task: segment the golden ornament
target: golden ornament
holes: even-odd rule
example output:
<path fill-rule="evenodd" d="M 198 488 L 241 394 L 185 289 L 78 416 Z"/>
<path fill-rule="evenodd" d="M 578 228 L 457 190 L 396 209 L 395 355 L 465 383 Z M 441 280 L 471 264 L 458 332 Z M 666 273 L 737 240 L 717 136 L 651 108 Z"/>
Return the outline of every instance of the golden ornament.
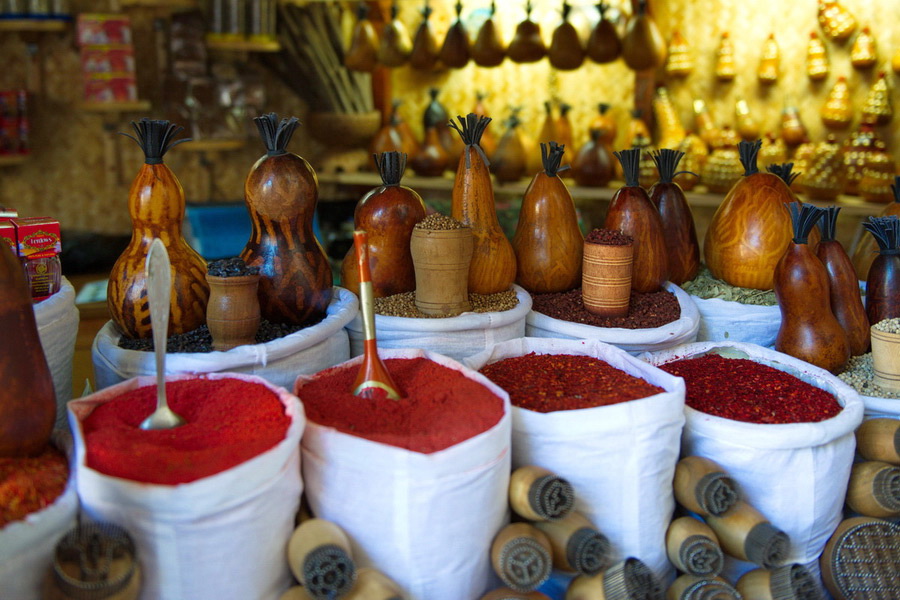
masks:
<path fill-rule="evenodd" d="M 684 128 L 681 123 L 676 109 L 666 87 L 662 86 L 657 89 L 653 102 L 653 108 L 659 134 L 659 147 L 673 149 L 677 147 L 685 137 L 686 133 Z"/>
<path fill-rule="evenodd" d="M 687 77 L 693 70 L 693 60 L 687 40 L 681 35 L 680 31 L 676 29 L 673 33 L 669 45 L 668 54 L 665 69 L 667 75 L 671 77 Z"/>
<path fill-rule="evenodd" d="M 783 109 L 781 119 L 781 136 L 787 145 L 791 147 L 797 146 L 807 139 L 808 135 L 805 127 L 800 119 L 799 111 L 796 107 L 788 105 Z"/>
<path fill-rule="evenodd" d="M 758 80 L 761 84 L 766 85 L 774 84 L 777 80 L 779 75 L 780 55 L 780 49 L 775 39 L 774 34 L 770 34 L 764 43 L 757 75 Z"/>
<path fill-rule="evenodd" d="M 881 72 L 877 80 L 869 92 L 866 99 L 862 112 L 862 117 L 863 123 L 868 123 L 876 125 L 885 125 L 889 123 L 893 116 L 893 111 L 891 101 L 890 91 L 888 87 L 885 73 Z"/>
<path fill-rule="evenodd" d="M 877 57 L 876 42 L 868 27 L 864 27 L 857 36 L 851 48 L 850 57 L 851 64 L 858 69 L 867 69 L 873 67 L 877 62 Z"/>
<path fill-rule="evenodd" d="M 844 186 L 845 173 L 843 166 L 843 152 L 834 135 L 830 133 L 825 140 L 816 145 L 809 162 L 808 171 L 804 177 L 803 189 L 805 193 L 809 198 L 817 200 L 833 200 L 840 194 Z"/>
<path fill-rule="evenodd" d="M 885 148 L 870 152 L 863 167 L 862 174 L 859 184 L 859 194 L 865 201 L 879 203 L 888 203 L 892 201 L 893 197 L 891 186 L 894 182 L 894 166 L 892 157 Z"/>
<path fill-rule="evenodd" d="M 680 185 L 684 191 L 690 191 L 698 182 L 702 171 L 709 157 L 709 152 L 707 144 L 697 135 L 693 133 L 688 133 L 679 145 L 677 149 L 685 153 L 679 165 L 681 171 L 689 171 L 695 175 L 688 173 L 681 173 L 674 178 L 674 181 Z"/>
<path fill-rule="evenodd" d="M 826 127 L 833 129 L 843 129 L 847 127 L 851 124 L 853 113 L 850 95 L 850 91 L 844 76 L 840 76 L 837 80 L 829 93 L 821 110 L 821 117 Z"/>
<path fill-rule="evenodd" d="M 811 32 L 807 50 L 807 74 L 810 79 L 816 81 L 825 79 L 828 75 L 830 69 L 826 47 L 816 32 Z"/>
<path fill-rule="evenodd" d="M 787 155 L 788 153 L 787 146 L 782 138 L 771 133 L 766 133 L 763 139 L 763 143 L 758 155 L 758 161 L 761 168 L 776 164 L 781 164 L 787 162 Z"/>
<path fill-rule="evenodd" d="M 812 157 L 816 149 L 816 145 L 808 140 L 807 140 L 796 147 L 793 157 L 794 167 L 793 171 L 799 175 L 790 185 L 791 189 L 796 193 L 800 193 L 804 191 L 803 184 L 804 177 L 807 175 Z"/>
<path fill-rule="evenodd" d="M 859 194 L 859 183 L 862 178 L 863 170 L 870 154 L 885 150 L 884 142 L 878 137 L 872 124 L 863 123 L 856 132 L 849 137 L 844 143 L 843 163 L 845 174 L 844 194 L 855 195 Z"/>
<path fill-rule="evenodd" d="M 724 32 L 721 36 L 719 47 L 717 51 L 717 57 L 715 69 L 715 74 L 718 80 L 724 82 L 730 82 L 736 77 L 736 67 L 734 57 L 734 49 L 728 32 Z"/>
<path fill-rule="evenodd" d="M 825 36 L 834 41 L 840 41 L 845 40 L 850 37 L 857 27 L 857 23 L 855 17 L 837 1 L 819 0 L 818 9 L 818 20 Z"/>

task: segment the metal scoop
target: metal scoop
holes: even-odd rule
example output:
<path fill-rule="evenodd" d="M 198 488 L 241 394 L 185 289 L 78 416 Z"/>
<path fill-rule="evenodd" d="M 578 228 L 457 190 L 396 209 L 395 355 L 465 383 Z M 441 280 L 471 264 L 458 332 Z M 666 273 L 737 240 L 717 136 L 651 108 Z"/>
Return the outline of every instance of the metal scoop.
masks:
<path fill-rule="evenodd" d="M 167 404 L 165 386 L 165 359 L 171 295 L 171 280 L 170 263 L 167 251 L 161 240 L 157 238 L 151 244 L 146 260 L 147 283 L 148 297 L 153 337 L 157 384 L 157 409 L 139 425 L 144 430 L 169 429 L 185 424 L 185 420 L 170 409 Z"/>

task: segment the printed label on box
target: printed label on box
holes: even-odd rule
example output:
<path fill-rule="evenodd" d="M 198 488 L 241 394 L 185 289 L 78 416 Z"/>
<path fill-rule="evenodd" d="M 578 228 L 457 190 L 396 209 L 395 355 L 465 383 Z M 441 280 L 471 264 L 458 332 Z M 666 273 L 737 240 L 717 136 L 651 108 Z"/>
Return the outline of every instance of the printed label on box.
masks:
<path fill-rule="evenodd" d="M 90 14 L 82 13 L 77 16 L 77 42 L 79 46 L 118 44 L 132 44 L 132 39 L 129 19 L 119 14 Z"/>

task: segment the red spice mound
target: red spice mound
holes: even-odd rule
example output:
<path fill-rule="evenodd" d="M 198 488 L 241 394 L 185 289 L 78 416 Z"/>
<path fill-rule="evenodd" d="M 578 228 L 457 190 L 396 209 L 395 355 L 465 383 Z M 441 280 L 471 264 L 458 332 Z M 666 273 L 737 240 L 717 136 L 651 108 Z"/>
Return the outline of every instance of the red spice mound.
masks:
<path fill-rule="evenodd" d="M 107 403 L 97 406 L 83 423 L 87 452 L 87 466 L 105 474 L 140 482 L 171 485 L 191 482 L 220 472 L 240 464 L 270 449 L 283 440 L 290 425 L 290 420 L 278 395 L 264 385 L 237 379 L 208 379 L 203 377 L 166 383 L 167 398 L 170 408 L 188 422 L 184 425 L 173 429 L 147 431 L 139 429 L 139 424 L 156 409 L 156 386 L 152 385 L 132 390 Z"/>
<path fill-rule="evenodd" d="M 363 438 L 423 453 L 432 453 L 461 442 L 485 431 L 497 424 L 503 416 L 503 401 L 481 384 L 466 377 L 461 373 L 424 358 L 409 359 L 385 359 L 384 363 L 403 396 L 400 400 L 381 399 L 371 400 L 355 396 L 350 392 L 359 367 L 337 367 L 326 370 L 299 390 L 308 418 L 315 423 Z"/>
<path fill-rule="evenodd" d="M 68 480 L 69 472 L 68 462 L 64 454 L 49 444 L 42 453 L 34 457 L 22 458 L 0 458 L 0 529 L 9 523 L 23 519 L 28 515 L 51 505 L 64 491 Z"/>
<path fill-rule="evenodd" d="M 661 365 L 661 369 L 686 380 L 686 404 L 694 409 L 708 414 L 738 421 L 765 424 L 780 424 L 822 421 L 834 417 L 841 411 L 841 407 L 833 395 L 783 371 L 746 359 L 729 359 L 716 354 L 709 354 L 701 357 L 681 360 Z"/>
<path fill-rule="evenodd" d="M 542 413 L 610 405 L 637 399 L 663 392 L 661 388 L 613 367 L 604 361 L 593 357 L 561 354 L 537 354 L 533 352 L 523 356 L 507 358 L 485 366 L 479 371 L 510 394 L 511 403 L 515 406 Z"/>
<path fill-rule="evenodd" d="M 613 246 L 621 246 L 628 245 L 633 243 L 633 239 L 630 235 L 625 234 L 618 230 L 599 228 L 593 230 L 586 236 L 585 241 L 590 243 Z"/>
<path fill-rule="evenodd" d="M 628 314 L 623 317 L 601 317 L 587 311 L 583 304 L 582 289 L 579 287 L 568 292 L 532 294 L 533 310 L 553 318 L 599 327 L 610 328 L 638 329 L 659 327 L 680 319 L 680 306 L 675 295 L 665 290 L 652 293 L 641 293 L 632 291 L 630 301 Z"/>

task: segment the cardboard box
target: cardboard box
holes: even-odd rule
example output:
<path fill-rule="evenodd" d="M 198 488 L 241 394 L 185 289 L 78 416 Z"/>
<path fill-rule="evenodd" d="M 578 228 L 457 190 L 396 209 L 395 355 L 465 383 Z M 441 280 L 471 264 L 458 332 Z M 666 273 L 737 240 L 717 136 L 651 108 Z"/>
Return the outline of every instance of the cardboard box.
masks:
<path fill-rule="evenodd" d="M 84 85 L 85 101 L 90 102 L 132 102 L 137 100 L 137 87 L 135 77 L 119 77 L 107 74 L 86 74 Z"/>
<path fill-rule="evenodd" d="M 33 303 L 47 298 L 60 290 L 62 283 L 61 264 L 59 258 L 61 251 L 60 226 L 58 220 L 42 217 L 33 218 L 16 218 L 9 221 L 15 228 L 16 246 L 20 260 L 22 260 L 26 278 L 30 287 Z"/>
<path fill-rule="evenodd" d="M 76 39 L 79 46 L 121 44 L 132 44 L 132 38 L 129 18 L 119 14 L 104 14 L 82 13 L 77 16 Z"/>
<path fill-rule="evenodd" d="M 101 73 L 129 77 L 134 77 L 135 72 L 134 51 L 131 46 L 88 46 L 81 49 L 81 61 L 83 73 L 88 74 Z"/>

